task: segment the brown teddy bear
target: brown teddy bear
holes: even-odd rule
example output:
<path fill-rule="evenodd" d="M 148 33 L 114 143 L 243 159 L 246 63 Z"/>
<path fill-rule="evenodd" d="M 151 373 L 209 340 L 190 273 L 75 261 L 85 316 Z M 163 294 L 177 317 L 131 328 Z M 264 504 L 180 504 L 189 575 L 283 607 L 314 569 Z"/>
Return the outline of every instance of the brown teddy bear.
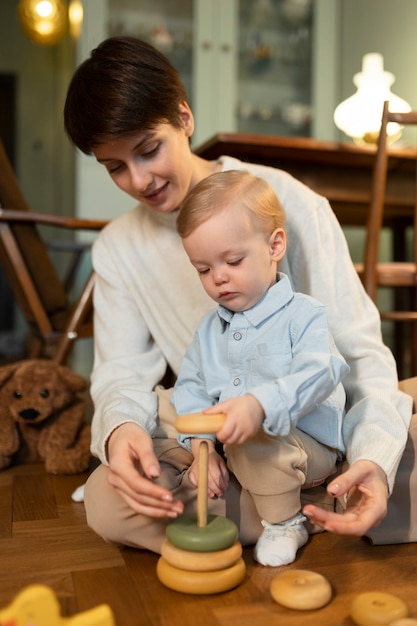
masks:
<path fill-rule="evenodd" d="M 76 394 L 86 389 L 87 385 L 83 378 L 66 367 L 57 365 L 48 360 L 32 359 L 10 364 L 0 367 L 0 470 L 14 463 L 26 463 L 43 461 L 47 471 L 56 474 L 73 474 L 85 471 L 90 464 L 90 426 L 84 422 L 85 401 Z"/>

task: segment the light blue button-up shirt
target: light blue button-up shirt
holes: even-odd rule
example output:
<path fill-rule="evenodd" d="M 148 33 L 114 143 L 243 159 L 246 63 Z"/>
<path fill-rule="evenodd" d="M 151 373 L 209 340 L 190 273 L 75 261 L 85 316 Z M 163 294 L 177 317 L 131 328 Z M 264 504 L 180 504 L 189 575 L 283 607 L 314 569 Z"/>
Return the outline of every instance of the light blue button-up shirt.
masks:
<path fill-rule="evenodd" d="M 242 312 L 233 312 L 221 306 L 204 316 L 185 355 L 171 401 L 179 414 L 198 412 L 223 400 L 249 393 L 257 398 L 264 410 L 265 416 L 263 427 L 266 433 L 272 436 L 285 436 L 295 426 L 324 444 L 343 452 L 342 423 L 344 417 L 346 397 L 341 381 L 350 369 L 338 351 L 329 332 L 325 307 L 310 296 L 294 292 L 286 275 L 279 273 L 276 282 L 252 308 Z M 179 441 L 188 448 L 190 436 L 180 435 Z"/>

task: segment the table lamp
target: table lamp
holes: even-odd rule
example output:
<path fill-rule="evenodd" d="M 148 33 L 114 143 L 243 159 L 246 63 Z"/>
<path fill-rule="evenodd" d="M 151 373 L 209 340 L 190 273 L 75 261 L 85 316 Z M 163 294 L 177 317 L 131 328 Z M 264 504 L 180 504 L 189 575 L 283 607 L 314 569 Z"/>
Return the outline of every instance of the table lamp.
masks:
<path fill-rule="evenodd" d="M 391 92 L 391 86 L 395 80 L 394 74 L 383 70 L 383 56 L 378 53 L 369 53 L 363 56 L 362 71 L 354 75 L 353 82 L 357 88 L 356 93 L 339 104 L 334 113 L 334 121 L 337 127 L 358 144 L 376 143 L 379 135 L 383 105 L 384 101 L 388 100 L 390 104 L 390 111 L 407 112 L 411 110 L 410 105 L 404 100 Z M 389 123 L 387 129 L 388 141 L 392 143 L 401 136 L 402 129 L 400 125 L 395 123 Z"/>

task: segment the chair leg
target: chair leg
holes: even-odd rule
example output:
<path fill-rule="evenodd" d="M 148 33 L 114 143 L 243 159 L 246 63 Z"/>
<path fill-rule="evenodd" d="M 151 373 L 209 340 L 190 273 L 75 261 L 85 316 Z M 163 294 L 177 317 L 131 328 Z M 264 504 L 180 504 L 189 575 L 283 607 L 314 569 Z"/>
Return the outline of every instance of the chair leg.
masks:
<path fill-rule="evenodd" d="M 64 365 L 73 346 L 75 341 L 78 337 L 78 332 L 83 323 L 92 309 L 93 303 L 93 290 L 95 279 L 94 273 L 92 272 L 74 309 L 73 313 L 61 338 L 58 344 L 57 349 L 52 359 L 53 362 L 58 365 Z"/>

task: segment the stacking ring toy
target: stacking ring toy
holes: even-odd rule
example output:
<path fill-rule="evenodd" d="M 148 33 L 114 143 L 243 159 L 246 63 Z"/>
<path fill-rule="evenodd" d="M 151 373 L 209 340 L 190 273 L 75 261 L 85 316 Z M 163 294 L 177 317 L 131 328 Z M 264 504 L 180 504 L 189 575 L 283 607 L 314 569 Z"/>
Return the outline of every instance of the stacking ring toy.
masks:
<path fill-rule="evenodd" d="M 201 571 L 212 571 L 224 569 L 234 564 L 242 555 L 242 545 L 237 541 L 230 547 L 222 550 L 206 553 L 202 559 L 200 552 L 193 552 L 178 548 L 172 544 L 166 539 L 163 543 L 161 549 L 161 556 L 171 565 L 178 568 L 196 572 Z"/>
<path fill-rule="evenodd" d="M 279 604 L 288 608 L 300 610 L 311 610 L 320 608 L 324 606 L 330 601 L 332 594 L 332 589 L 330 584 L 326 578 L 318 573 L 306 570 L 296 569 L 281 572 L 272 579 L 270 589 L 273 599 Z"/>
<path fill-rule="evenodd" d="M 227 549 L 234 544 L 238 537 L 238 530 L 234 522 L 224 517 L 220 516 L 208 515 L 206 526 L 199 526 L 195 515 L 190 514 L 181 516 L 169 523 L 166 529 L 166 537 L 173 545 L 184 550 L 196 552 L 209 552 Z"/>
<path fill-rule="evenodd" d="M 400 599 L 394 595 L 384 592 L 372 591 L 362 593 L 356 596 L 353 600 L 351 606 L 351 616 L 354 622 L 359 626 L 387 626 L 394 621 L 408 616 L 408 610 L 406 604 Z"/>
<path fill-rule="evenodd" d="M 203 438 L 198 447 L 199 468 L 197 498 L 197 515 L 185 514 L 171 521 L 166 527 L 166 538 L 162 545 L 160 558 L 157 564 L 157 577 L 167 587 L 177 591 L 189 594 L 213 594 L 227 591 L 237 586 L 245 578 L 246 566 L 242 556 L 242 547 L 238 540 L 238 529 L 235 523 L 224 516 L 208 515 L 208 443 Z M 197 413 L 179 416 L 174 424 L 180 433 L 200 434 L 211 434 L 221 429 L 226 419 L 225 414 L 207 415 Z"/>
<path fill-rule="evenodd" d="M 209 434 L 218 432 L 224 425 L 226 418 L 226 414 L 222 413 L 209 415 L 202 413 L 193 413 L 191 414 L 185 414 L 176 418 L 175 423 L 176 430 L 180 433 L 203 434 Z"/>
<path fill-rule="evenodd" d="M 194 572 L 174 567 L 167 562 L 162 556 L 157 562 L 157 576 L 162 583 L 169 588 L 183 593 L 192 594 L 202 594 L 207 595 L 219 593 L 230 590 L 240 584 L 245 576 L 246 570 L 246 564 L 241 557 L 233 566 L 221 570 L 204 572 Z"/>

